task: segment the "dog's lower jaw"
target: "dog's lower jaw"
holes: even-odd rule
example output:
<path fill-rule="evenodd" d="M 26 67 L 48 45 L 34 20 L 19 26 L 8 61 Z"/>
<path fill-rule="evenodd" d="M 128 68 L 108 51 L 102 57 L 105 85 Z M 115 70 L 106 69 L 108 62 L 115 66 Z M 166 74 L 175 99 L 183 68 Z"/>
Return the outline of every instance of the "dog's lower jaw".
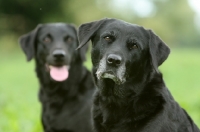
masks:
<path fill-rule="evenodd" d="M 98 90 L 100 93 L 100 94 L 106 98 L 113 100 L 126 98 L 126 92 L 123 86 L 124 86 L 123 84 L 119 85 L 115 83 L 112 79 L 108 78 L 103 78 L 99 79 L 101 80 L 97 79 L 97 83 L 96 81 Z"/>
<path fill-rule="evenodd" d="M 122 86 L 121 87 L 115 88 L 114 89 L 113 93 L 114 91 L 114 95 L 118 96 L 116 97 L 125 98 L 126 96 L 126 94 L 124 93 L 126 93 Z"/>
<path fill-rule="evenodd" d="M 126 72 L 125 64 L 124 64 L 117 68 L 113 69 L 112 68 L 112 67 L 107 66 L 103 58 L 98 65 L 98 67 L 93 69 L 93 71 L 95 78 L 95 82 L 96 82 L 99 89 L 101 93 L 105 95 L 106 96 L 113 96 L 121 98 L 124 98 L 125 96 L 125 92 L 123 86 L 126 81 L 125 71 Z"/>

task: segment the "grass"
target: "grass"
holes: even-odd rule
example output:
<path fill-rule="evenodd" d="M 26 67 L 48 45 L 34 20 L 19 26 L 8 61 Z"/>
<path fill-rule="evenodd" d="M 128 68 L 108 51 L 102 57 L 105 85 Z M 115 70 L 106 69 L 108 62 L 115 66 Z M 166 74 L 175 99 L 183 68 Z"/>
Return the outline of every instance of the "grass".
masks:
<path fill-rule="evenodd" d="M 165 82 L 175 99 L 189 114 L 193 119 L 198 126 L 199 128 L 200 126 L 200 76 L 200 54 L 199 49 L 181 49 L 177 50 L 172 50 L 172 52 L 167 61 L 160 68 L 164 76 Z"/>
<path fill-rule="evenodd" d="M 34 70 L 34 62 L 27 63 L 24 54 L 18 49 L 6 51 L 0 50 L 0 63 L 1 61 L 0 70 L 0 132 L 42 132 L 42 129 L 40 119 L 40 111 L 41 107 L 38 98 L 38 88 L 39 88 L 36 76 Z M 164 76 L 166 84 L 170 90 L 174 97 L 181 106 L 186 109 L 197 125 L 200 127 L 200 63 L 200 54 L 199 49 L 173 49 L 168 59 L 160 68 Z M 86 63 L 87 66 L 91 68 L 91 63 Z"/>
<path fill-rule="evenodd" d="M 40 105 L 38 101 L 37 95 L 38 89 L 38 84 L 35 75 L 34 70 L 34 66 L 33 62 L 29 64 L 25 61 L 25 58 L 22 53 L 13 53 L 11 54 L 0 54 L 1 65 L 0 72 L 0 81 L 1 79 L 0 86 L 0 118 L 1 116 L 0 125 L 0 131 L 3 132 L 39 132 L 43 130 L 41 130 L 40 117 Z"/>

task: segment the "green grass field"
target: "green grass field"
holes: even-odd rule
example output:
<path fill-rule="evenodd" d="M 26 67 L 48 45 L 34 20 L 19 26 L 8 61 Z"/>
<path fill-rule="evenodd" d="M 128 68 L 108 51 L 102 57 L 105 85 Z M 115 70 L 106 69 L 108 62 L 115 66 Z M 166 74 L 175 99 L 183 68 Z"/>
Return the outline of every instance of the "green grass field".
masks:
<path fill-rule="evenodd" d="M 40 121 L 40 103 L 38 100 L 38 84 L 36 76 L 34 70 L 34 61 L 29 62 L 31 63 L 26 62 L 26 59 L 23 53 L 18 49 L 10 52 L 0 49 L 0 132 L 42 132 L 42 129 Z M 174 97 L 181 106 L 186 109 L 198 126 L 200 127 L 200 53 L 200 49 L 172 49 L 171 53 L 168 59 L 160 68 L 164 76 L 166 84 L 170 90 Z M 91 68 L 91 65 L 88 60 L 87 66 Z"/>

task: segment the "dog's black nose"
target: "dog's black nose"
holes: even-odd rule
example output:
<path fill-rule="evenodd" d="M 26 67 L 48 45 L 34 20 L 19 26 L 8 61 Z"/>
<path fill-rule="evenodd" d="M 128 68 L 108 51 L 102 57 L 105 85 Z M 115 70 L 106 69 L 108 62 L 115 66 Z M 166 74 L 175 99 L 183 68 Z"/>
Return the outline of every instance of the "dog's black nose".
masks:
<path fill-rule="evenodd" d="M 109 54 L 107 58 L 107 64 L 115 66 L 117 66 L 121 64 L 122 58 L 121 56 L 114 54 Z"/>
<path fill-rule="evenodd" d="M 53 52 L 53 56 L 57 59 L 61 59 L 66 56 L 64 55 L 66 54 L 64 50 L 56 49 L 58 50 L 54 50 Z"/>

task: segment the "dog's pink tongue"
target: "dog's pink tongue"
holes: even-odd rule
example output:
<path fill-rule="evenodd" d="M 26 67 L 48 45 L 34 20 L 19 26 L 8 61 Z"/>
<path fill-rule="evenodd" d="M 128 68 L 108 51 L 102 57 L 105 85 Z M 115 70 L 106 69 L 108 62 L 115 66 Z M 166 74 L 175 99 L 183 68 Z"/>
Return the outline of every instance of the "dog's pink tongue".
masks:
<path fill-rule="evenodd" d="M 58 67 L 54 66 L 50 66 L 50 74 L 53 80 L 54 79 L 56 81 L 63 81 L 67 79 L 69 74 L 67 66 L 66 65 L 64 66 Z"/>

